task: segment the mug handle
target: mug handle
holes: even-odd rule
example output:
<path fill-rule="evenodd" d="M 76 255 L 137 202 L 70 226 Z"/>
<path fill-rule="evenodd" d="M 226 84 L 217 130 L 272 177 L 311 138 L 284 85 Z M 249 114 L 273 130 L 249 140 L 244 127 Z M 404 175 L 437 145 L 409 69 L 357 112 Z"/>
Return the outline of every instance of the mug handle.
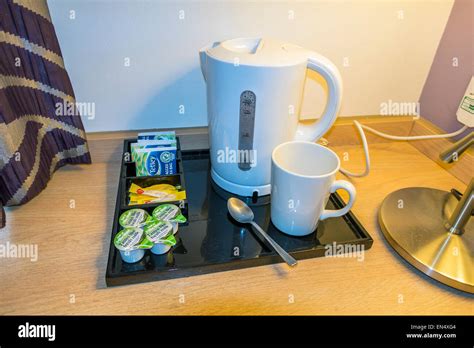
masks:
<path fill-rule="evenodd" d="M 353 184 L 347 181 L 343 180 L 338 180 L 333 182 L 330 188 L 330 192 L 333 193 L 338 189 L 343 189 L 349 193 L 349 201 L 343 208 L 336 210 L 323 210 L 323 211 L 320 217 L 321 221 L 328 218 L 339 217 L 347 214 L 352 207 L 355 201 L 356 195 L 356 190 Z"/>

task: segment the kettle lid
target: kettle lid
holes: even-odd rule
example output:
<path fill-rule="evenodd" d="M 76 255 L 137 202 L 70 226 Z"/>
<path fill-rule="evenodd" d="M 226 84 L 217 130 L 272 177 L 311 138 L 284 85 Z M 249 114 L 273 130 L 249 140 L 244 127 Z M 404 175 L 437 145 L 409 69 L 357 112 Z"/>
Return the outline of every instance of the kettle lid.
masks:
<path fill-rule="evenodd" d="M 207 50 L 207 54 L 211 57 L 218 60 L 234 64 L 257 66 L 289 66 L 299 64 L 308 60 L 309 51 L 298 46 L 277 40 L 265 38 L 236 38 L 234 39 L 226 40 L 216 44 L 211 48 Z"/>

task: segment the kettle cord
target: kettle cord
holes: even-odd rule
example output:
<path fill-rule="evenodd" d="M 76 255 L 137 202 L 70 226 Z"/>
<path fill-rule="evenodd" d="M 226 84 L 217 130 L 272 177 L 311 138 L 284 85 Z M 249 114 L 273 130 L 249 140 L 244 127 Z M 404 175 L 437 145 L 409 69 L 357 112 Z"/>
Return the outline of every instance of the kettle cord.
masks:
<path fill-rule="evenodd" d="M 356 177 L 364 177 L 368 175 L 370 171 L 370 159 L 368 145 L 364 129 L 374 134 L 387 139 L 400 141 L 419 140 L 437 139 L 444 138 L 448 138 L 456 136 L 460 134 L 470 127 L 465 125 L 460 129 L 454 132 L 445 134 L 428 135 L 412 136 L 400 136 L 390 135 L 376 130 L 370 127 L 363 125 L 354 119 L 354 123 L 358 131 L 361 138 L 364 151 L 365 159 L 365 170 L 361 173 L 354 173 L 347 170 L 341 167 L 340 172 L 347 176 Z"/>

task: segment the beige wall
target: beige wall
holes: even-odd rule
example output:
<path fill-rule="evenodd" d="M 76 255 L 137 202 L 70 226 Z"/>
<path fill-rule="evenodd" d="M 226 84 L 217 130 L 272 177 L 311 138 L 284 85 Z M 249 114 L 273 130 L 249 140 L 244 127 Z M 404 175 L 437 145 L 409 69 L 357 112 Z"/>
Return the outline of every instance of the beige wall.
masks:
<path fill-rule="evenodd" d="M 373 115 L 380 114 L 380 104 L 391 100 L 397 102 L 417 102 L 419 98 L 452 7 L 454 1 L 383 1 L 376 1 L 349 1 L 310 5 L 298 4 L 301 16 L 299 25 L 305 29 L 298 32 L 303 42 L 332 59 L 340 69 L 344 84 L 344 97 L 340 116 Z M 319 84 L 311 80 L 307 84 L 303 111 L 303 115 L 311 115 L 315 112 L 321 114 L 326 94 Z M 348 60 L 349 66 L 344 65 L 345 56 Z"/>
<path fill-rule="evenodd" d="M 164 127 L 185 127 L 206 125 L 205 86 L 198 65 L 197 49 L 210 42 L 240 36 L 269 36 L 289 41 L 314 50 L 330 58 L 341 70 L 345 88 L 341 116 L 380 114 L 380 103 L 388 101 L 417 102 L 419 97 L 452 6 L 452 0 L 433 1 L 429 0 L 309 1 L 116 1 L 47 0 L 78 101 L 96 103 L 96 117 L 92 120 L 83 120 L 87 131 L 119 130 Z M 308 81 L 302 114 L 313 116 L 320 114 L 325 102 L 324 90 L 315 81 Z M 130 57 L 131 67 L 124 67 L 124 57 Z M 185 106 L 185 114 L 178 114 L 180 104 Z M 179 12 L 184 11 L 186 19 L 179 20 Z M 75 11 L 75 19 L 70 18 L 71 11 Z M 348 61 L 349 66 L 344 66 L 344 59 Z"/>

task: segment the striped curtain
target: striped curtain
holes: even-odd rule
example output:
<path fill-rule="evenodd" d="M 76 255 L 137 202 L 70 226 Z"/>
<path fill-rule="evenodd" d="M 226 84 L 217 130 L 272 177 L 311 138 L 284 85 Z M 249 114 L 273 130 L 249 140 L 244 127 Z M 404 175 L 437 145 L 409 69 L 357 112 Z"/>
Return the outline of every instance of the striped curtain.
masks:
<path fill-rule="evenodd" d="M 2 215 L 0 221 L 3 227 L 5 220 L 3 206 L 24 204 L 40 193 L 46 186 L 55 170 L 66 164 L 90 163 L 91 160 L 81 119 L 76 107 L 69 108 L 75 112 L 64 113 L 64 105 L 75 106 L 75 99 L 72 86 L 64 65 L 59 45 L 47 6 L 46 0 L 0 0 L 0 202 Z"/>

